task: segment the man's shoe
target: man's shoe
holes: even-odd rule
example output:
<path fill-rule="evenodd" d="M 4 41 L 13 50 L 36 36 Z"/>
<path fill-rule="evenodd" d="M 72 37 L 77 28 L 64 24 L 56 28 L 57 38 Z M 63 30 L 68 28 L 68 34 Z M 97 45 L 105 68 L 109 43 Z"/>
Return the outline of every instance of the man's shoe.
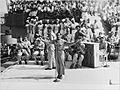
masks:
<path fill-rule="evenodd" d="M 25 61 L 25 64 L 27 64 L 27 61 Z"/>
<path fill-rule="evenodd" d="M 36 65 L 39 65 L 39 62 L 36 62 Z"/>
<path fill-rule="evenodd" d="M 53 70 L 51 68 L 47 68 L 44 70 Z"/>
<path fill-rule="evenodd" d="M 108 65 L 104 65 L 104 67 L 111 67 Z"/>
<path fill-rule="evenodd" d="M 74 64 L 71 64 L 70 69 L 73 69 L 74 68 Z"/>
<path fill-rule="evenodd" d="M 82 66 L 78 64 L 77 65 L 76 63 L 75 68 L 82 68 Z"/>
<path fill-rule="evenodd" d="M 56 67 L 51 68 L 54 69 L 56 69 Z"/>
<path fill-rule="evenodd" d="M 41 63 L 42 67 L 44 64 L 42 61 Z"/>
<path fill-rule="evenodd" d="M 57 77 L 58 79 L 62 79 L 62 75 L 58 75 Z"/>
<path fill-rule="evenodd" d="M 18 64 L 22 64 L 21 60 L 20 62 L 19 60 Z"/>

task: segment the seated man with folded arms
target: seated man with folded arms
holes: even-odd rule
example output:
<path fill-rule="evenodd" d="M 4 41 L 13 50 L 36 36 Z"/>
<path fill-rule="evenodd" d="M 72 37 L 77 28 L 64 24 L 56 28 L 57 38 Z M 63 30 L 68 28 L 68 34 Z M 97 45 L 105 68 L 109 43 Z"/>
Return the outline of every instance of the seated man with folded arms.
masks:
<path fill-rule="evenodd" d="M 41 41 L 41 38 L 37 38 L 35 41 L 35 43 L 33 47 L 33 57 L 35 60 L 37 66 L 39 63 L 38 59 L 37 61 L 37 56 L 40 55 L 41 61 L 41 65 L 44 65 L 43 60 L 44 62 L 44 51 L 45 45 L 43 41 Z"/>
<path fill-rule="evenodd" d="M 21 60 L 22 56 L 25 56 L 25 64 L 27 64 L 27 60 L 29 57 L 29 51 L 28 53 L 27 48 L 22 40 L 22 37 L 19 37 L 18 40 L 18 42 L 16 46 L 17 52 L 17 59 L 19 64 L 22 64 Z"/>
<path fill-rule="evenodd" d="M 77 39 L 75 44 L 70 47 L 73 49 L 73 59 L 72 63 L 70 67 L 70 69 L 81 68 L 82 68 L 82 62 L 84 58 L 85 50 L 85 45 L 86 44 L 82 43 L 82 38 L 81 40 L 82 36 L 78 36 L 80 37 Z"/>

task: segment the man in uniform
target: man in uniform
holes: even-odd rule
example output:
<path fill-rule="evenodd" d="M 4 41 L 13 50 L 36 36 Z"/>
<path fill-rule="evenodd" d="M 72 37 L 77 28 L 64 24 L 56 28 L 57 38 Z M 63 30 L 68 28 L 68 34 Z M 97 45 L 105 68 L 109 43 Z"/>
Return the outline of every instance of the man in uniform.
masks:
<path fill-rule="evenodd" d="M 31 49 L 30 51 L 31 45 L 31 44 L 27 37 L 24 37 L 24 41 L 23 42 L 26 48 L 28 53 L 31 54 Z"/>
<path fill-rule="evenodd" d="M 85 38 L 86 34 L 81 30 L 81 26 L 79 25 L 76 26 L 77 32 L 75 34 L 75 38 L 74 39 L 75 41 L 79 39 L 79 36 L 84 36 Z"/>
<path fill-rule="evenodd" d="M 27 59 L 29 58 L 29 54 L 27 50 L 27 48 L 23 41 L 22 42 L 22 37 L 19 37 L 18 42 L 16 47 L 17 51 L 17 55 L 18 63 L 21 64 L 22 64 L 21 59 L 22 56 L 25 55 L 25 64 L 27 64 Z"/>
<path fill-rule="evenodd" d="M 81 26 L 79 25 L 76 26 L 77 32 L 75 34 L 75 41 L 76 43 L 71 46 L 71 47 L 73 51 L 73 56 L 72 54 L 73 58 L 73 61 L 70 67 L 71 69 L 74 68 L 81 68 L 82 66 L 82 62 L 84 58 L 85 50 L 85 45 L 81 42 L 84 41 L 84 37 L 86 37 L 86 34 L 81 30 Z"/>
<path fill-rule="evenodd" d="M 47 55 L 49 63 L 48 68 L 45 69 L 47 70 L 52 70 L 50 69 L 55 68 L 55 48 L 54 44 L 50 43 L 48 43 L 47 46 L 47 51 L 48 55 Z M 50 42 L 52 40 L 56 40 L 56 36 L 54 32 L 53 33 L 52 29 L 50 25 L 48 28 L 48 35 Z"/>
<path fill-rule="evenodd" d="M 71 69 L 76 68 L 82 68 L 82 62 L 84 58 L 85 50 L 85 46 L 82 42 L 82 40 L 83 36 L 79 36 L 78 39 L 77 39 L 75 44 L 70 47 L 73 48 L 73 59 L 72 63 L 70 67 Z"/>
<path fill-rule="evenodd" d="M 33 48 L 33 57 L 35 60 L 37 66 L 39 63 L 38 59 L 37 61 L 37 56 L 40 55 L 41 61 L 41 65 L 45 64 L 43 63 L 44 57 L 44 50 L 45 46 L 44 42 L 41 41 L 41 38 L 37 38 L 35 42 L 35 44 Z"/>

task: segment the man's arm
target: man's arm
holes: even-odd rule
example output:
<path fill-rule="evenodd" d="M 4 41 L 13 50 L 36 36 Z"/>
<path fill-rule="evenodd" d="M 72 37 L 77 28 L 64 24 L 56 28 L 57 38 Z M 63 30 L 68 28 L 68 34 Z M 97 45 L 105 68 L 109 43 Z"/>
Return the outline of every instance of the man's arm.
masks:
<path fill-rule="evenodd" d="M 49 40 L 45 39 L 47 40 L 41 38 L 42 41 L 48 44 L 50 43 L 51 44 L 55 44 L 56 40 Z"/>
<path fill-rule="evenodd" d="M 66 45 L 64 46 L 69 46 L 69 47 L 74 45 L 79 41 L 75 42 L 72 42 L 68 43 L 67 40 L 64 44 Z"/>

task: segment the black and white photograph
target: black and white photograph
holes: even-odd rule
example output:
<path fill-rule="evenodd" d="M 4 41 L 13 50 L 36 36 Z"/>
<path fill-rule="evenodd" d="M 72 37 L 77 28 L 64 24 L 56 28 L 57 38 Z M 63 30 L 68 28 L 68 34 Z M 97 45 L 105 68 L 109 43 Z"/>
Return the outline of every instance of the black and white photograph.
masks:
<path fill-rule="evenodd" d="M 0 0 L 0 90 L 120 90 L 120 0 Z"/>

